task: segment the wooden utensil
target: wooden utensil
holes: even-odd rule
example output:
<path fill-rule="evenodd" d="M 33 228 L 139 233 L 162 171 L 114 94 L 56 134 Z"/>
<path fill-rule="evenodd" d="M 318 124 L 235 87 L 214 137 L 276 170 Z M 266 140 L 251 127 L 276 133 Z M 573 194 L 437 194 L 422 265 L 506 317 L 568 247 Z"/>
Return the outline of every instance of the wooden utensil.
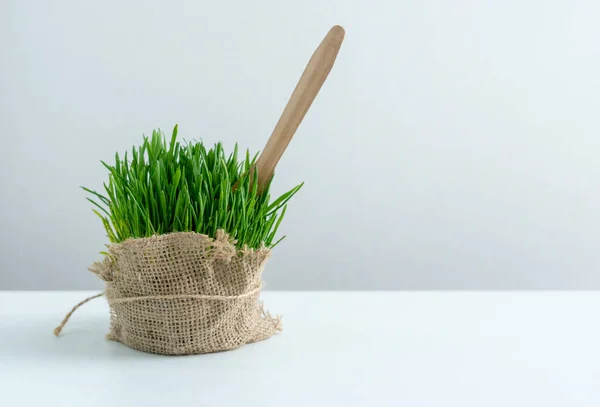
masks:
<path fill-rule="evenodd" d="M 266 188 L 273 175 L 276 166 L 319 91 L 332 68 L 344 38 L 345 32 L 341 26 L 333 26 L 313 54 L 293 92 L 263 151 L 257 161 L 255 167 L 258 172 L 258 190 L 261 194 Z"/>

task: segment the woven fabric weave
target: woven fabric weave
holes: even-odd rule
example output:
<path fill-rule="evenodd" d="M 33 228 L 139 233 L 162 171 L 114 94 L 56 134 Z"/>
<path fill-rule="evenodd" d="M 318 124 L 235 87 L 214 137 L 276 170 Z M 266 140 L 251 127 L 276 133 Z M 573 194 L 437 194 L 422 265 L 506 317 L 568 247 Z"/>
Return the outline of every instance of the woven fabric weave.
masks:
<path fill-rule="evenodd" d="M 109 246 L 108 254 L 103 261 L 94 263 L 89 269 L 107 283 L 105 292 L 111 311 L 111 326 L 108 337 L 135 349 L 158 354 L 179 355 L 208 353 L 233 349 L 248 343 L 266 339 L 281 329 L 280 318 L 271 316 L 258 301 L 260 293 L 262 271 L 271 251 L 266 248 L 238 250 L 225 232 L 219 230 L 214 240 L 205 235 L 189 232 L 180 232 L 130 240 Z"/>

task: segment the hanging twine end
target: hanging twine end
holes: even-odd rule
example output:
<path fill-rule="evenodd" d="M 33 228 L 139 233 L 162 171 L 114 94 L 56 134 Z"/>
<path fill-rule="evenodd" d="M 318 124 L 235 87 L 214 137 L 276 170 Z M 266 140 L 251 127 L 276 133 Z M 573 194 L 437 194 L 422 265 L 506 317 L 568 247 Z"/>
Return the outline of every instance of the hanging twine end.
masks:
<path fill-rule="evenodd" d="M 99 297 L 103 295 L 103 293 L 101 293 L 87 298 L 79 303 L 68 313 L 60 324 L 60 325 L 55 328 L 53 332 L 55 336 L 59 336 L 63 328 L 66 324 L 73 313 L 81 306 L 91 300 Z"/>

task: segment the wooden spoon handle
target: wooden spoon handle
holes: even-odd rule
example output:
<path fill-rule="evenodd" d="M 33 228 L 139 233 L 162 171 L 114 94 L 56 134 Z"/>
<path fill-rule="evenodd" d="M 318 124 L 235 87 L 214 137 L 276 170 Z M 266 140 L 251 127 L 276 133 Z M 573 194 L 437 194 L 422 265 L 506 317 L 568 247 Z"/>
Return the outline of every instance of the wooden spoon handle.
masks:
<path fill-rule="evenodd" d="M 258 192 L 264 191 L 272 177 L 277 164 L 327 77 L 332 68 L 344 37 L 345 32 L 343 28 L 336 25 L 327 34 L 312 56 L 292 94 L 282 114 L 256 164 L 256 168 L 258 172 Z"/>

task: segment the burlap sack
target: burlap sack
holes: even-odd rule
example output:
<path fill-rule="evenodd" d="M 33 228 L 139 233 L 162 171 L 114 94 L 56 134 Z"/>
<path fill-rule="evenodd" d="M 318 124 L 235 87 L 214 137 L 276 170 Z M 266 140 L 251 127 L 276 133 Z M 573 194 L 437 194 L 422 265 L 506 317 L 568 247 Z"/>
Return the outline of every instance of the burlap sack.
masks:
<path fill-rule="evenodd" d="M 224 231 L 219 231 L 215 240 L 197 233 L 181 232 L 138 239 L 132 239 L 109 247 L 109 255 L 101 262 L 94 263 L 89 269 L 106 282 L 105 294 L 111 309 L 111 325 L 108 337 L 135 349 L 158 354 L 178 355 L 208 353 L 233 349 L 248 343 L 266 339 L 281 329 L 280 319 L 271 317 L 258 301 L 261 287 L 261 274 L 270 252 L 268 248 L 237 250 Z"/>

